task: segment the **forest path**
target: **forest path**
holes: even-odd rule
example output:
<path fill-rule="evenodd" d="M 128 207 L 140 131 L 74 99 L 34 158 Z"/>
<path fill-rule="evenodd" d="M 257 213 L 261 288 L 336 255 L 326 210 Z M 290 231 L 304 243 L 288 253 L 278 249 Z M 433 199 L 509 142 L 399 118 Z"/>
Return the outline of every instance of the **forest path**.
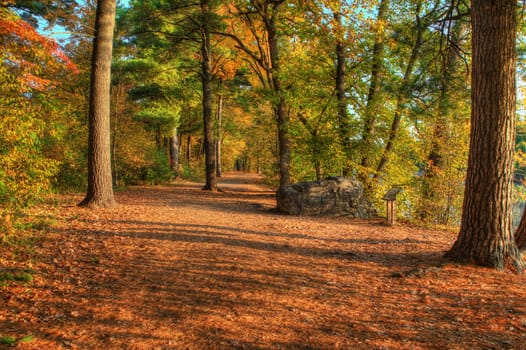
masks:
<path fill-rule="evenodd" d="M 442 255 L 455 239 L 454 233 L 403 226 L 385 227 L 378 221 L 284 216 L 274 212 L 274 193 L 255 175 L 228 172 L 219 182 L 223 192 L 212 193 L 199 190 L 202 184 L 179 181 L 172 185 L 135 187 L 117 194 L 118 207 L 96 211 L 75 207 L 81 196 L 69 197 L 68 202 L 55 209 L 57 224 L 53 226 L 38 252 L 35 281 L 29 286 L 4 286 L 0 308 L 0 335 L 33 336 L 33 341 L 19 343 L 17 349 L 384 349 L 524 348 L 526 340 L 526 277 L 443 263 Z"/>

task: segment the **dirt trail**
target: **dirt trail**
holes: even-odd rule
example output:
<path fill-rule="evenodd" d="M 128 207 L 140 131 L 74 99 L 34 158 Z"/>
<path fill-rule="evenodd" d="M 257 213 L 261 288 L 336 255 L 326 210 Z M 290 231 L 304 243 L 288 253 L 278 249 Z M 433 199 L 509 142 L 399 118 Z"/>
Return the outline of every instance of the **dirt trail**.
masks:
<path fill-rule="evenodd" d="M 283 216 L 274 212 L 274 192 L 263 185 L 256 175 L 226 173 L 219 183 L 224 192 L 212 193 L 200 191 L 202 184 L 182 182 L 167 186 L 133 188 L 117 195 L 119 208 L 91 211 L 73 206 L 81 197 L 71 198 L 55 212 L 58 222 L 43 245 L 34 268 L 38 273 L 32 285 L 4 287 L 0 301 L 0 333 L 18 337 L 33 335 L 33 341 L 19 343 L 17 349 L 469 349 L 479 348 L 518 349 L 526 346 L 526 277 L 443 263 L 441 256 L 456 238 L 452 233 L 400 226 L 391 228 L 374 221 L 339 218 L 314 218 Z"/>

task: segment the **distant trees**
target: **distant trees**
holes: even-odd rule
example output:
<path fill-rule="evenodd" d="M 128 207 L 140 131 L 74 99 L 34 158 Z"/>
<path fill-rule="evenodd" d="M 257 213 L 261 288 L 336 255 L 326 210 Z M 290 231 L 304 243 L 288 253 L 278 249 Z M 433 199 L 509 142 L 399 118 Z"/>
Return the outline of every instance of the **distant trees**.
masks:
<path fill-rule="evenodd" d="M 462 223 L 461 235 L 449 255 L 457 259 L 501 267 L 503 261 L 517 261 L 508 226 L 510 179 L 510 142 L 513 130 L 510 94 L 516 88 L 508 81 L 513 71 L 509 51 L 513 23 L 509 24 L 511 0 L 497 0 L 488 5 L 475 0 L 473 30 L 469 26 L 467 5 L 460 1 L 352 2 L 345 0 L 228 0 L 131 1 L 119 13 L 114 49 L 111 45 L 112 28 L 97 29 L 93 57 L 105 64 L 90 63 L 90 41 L 94 19 L 114 15 L 115 1 L 100 1 L 96 17 L 93 1 L 80 5 L 71 0 L 1 1 L 0 38 L 2 65 L 0 69 L 1 129 L 15 131 L 1 134 L 0 201 L 29 202 L 50 187 L 89 188 L 82 206 L 111 206 L 114 202 L 111 184 L 112 172 L 117 186 L 133 183 L 160 183 L 176 175 L 205 181 L 204 189 L 215 190 L 221 170 L 239 168 L 263 173 L 277 188 L 301 180 L 320 179 L 329 175 L 358 176 L 367 186 L 370 196 L 377 199 L 392 185 L 406 185 L 399 211 L 414 219 L 446 225 Z M 36 26 L 59 24 L 74 34 L 64 39 L 62 47 L 35 31 Z M 469 115 L 469 65 L 473 61 L 472 147 L 468 164 Z M 495 13 L 502 11 L 502 23 L 494 23 L 483 15 L 490 6 Z M 515 236 L 518 245 L 524 247 L 526 224 L 524 219 Z M 507 74 L 495 76 L 483 65 L 492 59 L 491 67 L 502 66 Z M 489 24 L 487 38 L 479 36 L 482 21 Z M 463 213 L 462 206 L 465 171 L 469 165 Z M 502 248 L 482 253 L 484 243 Z M 86 157 L 90 161 L 88 177 L 84 172 Z M 114 53 L 111 80 L 109 73 L 112 49 Z M 75 80 L 66 76 L 73 71 L 80 73 Z M 473 58 L 468 43 L 473 32 Z M 76 59 L 77 70 L 65 53 Z M 93 83 L 89 94 L 88 82 L 91 73 Z"/>

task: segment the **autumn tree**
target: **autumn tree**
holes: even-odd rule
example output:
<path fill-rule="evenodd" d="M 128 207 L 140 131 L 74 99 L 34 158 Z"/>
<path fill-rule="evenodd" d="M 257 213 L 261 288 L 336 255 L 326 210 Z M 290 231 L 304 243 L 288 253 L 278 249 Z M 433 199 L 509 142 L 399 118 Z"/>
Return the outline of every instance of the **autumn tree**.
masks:
<path fill-rule="evenodd" d="M 378 6 L 373 46 L 370 61 L 371 59 L 369 85 L 365 104 L 363 120 L 363 129 L 361 139 L 361 158 L 360 162 L 361 170 L 358 177 L 369 187 L 369 178 L 370 169 L 374 155 L 373 149 L 374 149 L 378 115 L 380 111 L 381 97 L 381 86 L 384 75 L 384 63 L 385 43 L 386 39 L 385 28 L 387 24 L 387 18 L 389 10 L 389 0 L 381 0 Z"/>
<path fill-rule="evenodd" d="M 524 263 L 512 235 L 511 198 L 513 174 L 513 163 L 515 127 L 515 103 L 516 89 L 515 78 L 516 56 L 517 6 L 514 0 L 498 0 L 492 1 L 474 0 L 471 7 L 472 29 L 472 93 L 471 136 L 462 219 L 459 235 L 451 250 L 445 255 L 455 260 L 472 262 L 479 265 L 502 269 L 511 263 L 517 271 L 523 271 Z"/>
<path fill-rule="evenodd" d="M 97 5 L 95 28 L 95 34 L 93 42 L 92 63 L 89 109 L 88 183 L 88 189 L 85 197 L 79 205 L 93 208 L 102 207 L 110 207 L 115 205 L 112 184 L 110 141 L 110 87 L 113 40 L 113 33 L 115 24 L 116 6 L 116 0 L 100 0 Z"/>
<path fill-rule="evenodd" d="M 56 92 L 61 85 L 60 78 L 77 73 L 77 68 L 64 52 L 57 42 L 38 33 L 33 21 L 24 20 L 15 10 L 19 5 L 13 1 L 3 1 L 0 6 L 0 150 L 0 201 L 6 210 L 22 207 L 39 200 L 51 188 L 51 179 L 58 173 L 62 152 L 55 152 L 54 145 L 62 142 L 60 133 L 54 128 L 57 123 L 56 118 L 63 115 L 65 108 L 55 102 Z"/>
<path fill-rule="evenodd" d="M 405 67 L 401 83 L 396 94 L 396 104 L 392 119 L 390 130 L 379 160 L 373 177 L 377 182 L 388 162 L 395 146 L 399 131 L 404 110 L 404 105 L 408 98 L 408 94 L 412 80 L 412 76 L 420 55 L 423 42 L 424 34 L 427 28 L 427 24 L 423 19 L 423 14 L 422 16 L 424 0 L 418 0 L 415 5 L 415 31 L 410 54 Z"/>
<path fill-rule="evenodd" d="M 203 119 L 204 131 L 205 166 L 206 182 L 202 190 L 217 191 L 216 157 L 216 153 L 214 139 L 214 125 L 212 101 L 212 78 L 210 33 L 211 29 L 212 14 L 209 0 L 200 0 L 200 16 L 199 27 L 201 46 L 201 68 L 202 90 Z"/>
<path fill-rule="evenodd" d="M 342 173 L 345 177 L 351 175 L 352 169 L 350 165 L 351 155 L 352 151 L 349 114 L 348 112 L 347 85 L 346 77 L 347 77 L 347 54 L 348 49 L 346 41 L 346 33 L 343 21 L 343 6 L 342 1 L 337 1 L 333 9 L 332 9 L 334 21 L 335 51 L 336 60 L 335 67 L 335 91 L 337 102 L 338 128 L 340 132 L 340 139 L 342 146 L 343 152 L 346 158 Z"/>
<path fill-rule="evenodd" d="M 448 225 L 457 222 L 460 212 L 457 208 L 461 205 L 463 186 L 462 182 L 465 176 L 465 165 L 467 158 L 468 132 L 467 128 L 469 115 L 469 92 L 467 78 L 469 74 L 467 66 L 464 62 L 467 43 L 467 24 L 466 9 L 458 6 L 451 6 L 445 18 L 436 28 L 439 30 L 440 36 L 435 50 L 438 54 L 429 70 L 436 72 L 429 75 L 433 82 L 432 86 L 436 91 L 434 101 L 429 108 L 429 127 L 422 140 L 423 144 L 428 146 L 423 149 L 428 154 L 421 167 L 422 171 L 418 205 L 415 215 L 418 219 L 427 222 Z"/>
<path fill-rule="evenodd" d="M 287 185 L 291 182 L 290 169 L 290 153 L 289 122 L 290 118 L 281 73 L 281 44 L 283 33 L 280 27 L 283 14 L 286 8 L 286 0 L 275 1 L 265 0 L 251 0 L 249 1 L 234 1 L 232 9 L 232 20 L 229 32 L 223 34 L 228 36 L 236 42 L 237 48 L 245 53 L 262 86 L 271 93 L 271 102 L 277 127 L 278 141 L 278 157 L 280 180 L 280 188 Z M 242 31 L 235 29 L 240 25 L 247 29 Z"/>
<path fill-rule="evenodd" d="M 348 110 L 348 96 L 345 62 L 338 64 L 338 59 L 349 61 L 347 49 L 344 49 L 339 58 L 335 49 L 338 42 L 347 47 L 348 38 L 334 17 L 334 13 L 325 13 L 318 8 L 310 7 L 312 15 L 305 18 L 303 22 L 297 21 L 293 40 L 283 50 L 284 55 L 282 75 L 287 78 L 287 93 L 291 114 L 290 130 L 291 140 L 291 176 L 293 180 L 315 179 L 320 180 L 327 175 L 340 174 L 350 163 L 350 149 L 343 148 L 342 137 L 350 141 L 353 134 L 351 119 L 348 111 L 343 118 L 339 113 L 343 109 Z M 335 84 L 335 74 L 339 65 L 343 76 L 338 79 L 344 84 Z M 341 85 L 340 97 L 336 91 L 335 85 Z"/>

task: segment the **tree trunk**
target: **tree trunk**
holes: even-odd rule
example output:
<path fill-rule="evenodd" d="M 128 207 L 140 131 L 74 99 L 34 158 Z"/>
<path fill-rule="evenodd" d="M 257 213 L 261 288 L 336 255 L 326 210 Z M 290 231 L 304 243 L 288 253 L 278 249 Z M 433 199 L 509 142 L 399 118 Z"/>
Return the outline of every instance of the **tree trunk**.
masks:
<path fill-rule="evenodd" d="M 216 174 L 217 178 L 222 176 L 221 155 L 221 145 L 222 123 L 222 104 L 223 100 L 222 95 L 218 95 L 217 114 L 217 123 L 216 146 L 215 148 L 216 152 Z"/>
<path fill-rule="evenodd" d="M 377 181 L 388 162 L 392 151 L 394 148 L 400 126 L 404 101 L 407 96 L 406 88 L 410 82 L 410 79 L 422 46 L 423 35 L 425 28 L 421 21 L 420 13 L 422 9 L 422 1 L 419 1 L 416 5 L 416 36 L 411 55 L 408 61 L 404 75 L 403 80 L 397 95 L 396 107 L 388 139 L 377 166 L 373 179 Z"/>
<path fill-rule="evenodd" d="M 280 65 L 279 36 L 277 25 L 280 10 L 280 6 L 284 4 L 287 0 L 252 0 L 248 2 L 244 2 L 242 6 L 237 7 L 238 13 L 249 29 L 245 31 L 253 36 L 252 41 L 257 46 L 257 50 L 253 50 L 246 46 L 242 39 L 232 34 L 225 34 L 236 42 L 237 46 L 251 57 L 252 65 L 256 74 L 265 88 L 270 88 L 274 97 L 272 101 L 274 114 L 277 126 L 278 140 L 278 164 L 280 176 L 280 189 L 289 184 L 291 180 L 290 171 L 289 114 L 281 79 Z M 257 14 L 262 22 L 264 30 L 254 23 L 253 14 Z M 277 206 L 280 207 L 280 197 L 278 192 Z"/>
<path fill-rule="evenodd" d="M 192 144 L 192 139 L 191 134 L 189 134 L 187 135 L 186 146 L 186 155 L 185 159 L 188 165 L 191 161 L 192 156 L 191 152 Z"/>
<path fill-rule="evenodd" d="M 371 72 L 364 119 L 364 127 L 361 140 L 362 148 L 362 154 L 361 165 L 363 168 L 359 174 L 359 179 L 364 183 L 366 188 L 370 186 L 369 169 L 371 166 L 371 160 L 374 137 L 376 130 L 376 120 L 378 112 L 380 87 L 383 74 L 384 34 L 382 31 L 377 31 L 373 48 Z M 378 8 L 377 23 L 382 24 L 386 22 L 389 8 L 389 0 L 381 0 Z"/>
<path fill-rule="evenodd" d="M 174 128 L 173 134 L 170 138 L 170 166 L 172 170 L 175 177 L 179 176 L 178 175 L 179 161 L 179 138 L 177 128 Z"/>
<path fill-rule="evenodd" d="M 319 161 L 315 161 L 315 167 L 316 179 L 317 181 L 321 181 L 322 179 L 322 172 L 321 163 Z"/>
<path fill-rule="evenodd" d="M 202 73 L 202 86 L 203 94 L 202 99 L 203 111 L 204 133 L 205 170 L 206 174 L 206 182 L 202 190 L 217 191 L 216 165 L 214 141 L 214 125 L 212 109 L 212 78 L 210 61 L 211 59 L 211 50 L 210 39 L 209 24 L 205 22 L 206 14 L 210 11 L 209 6 L 209 0 L 201 0 L 201 12 L 203 19 L 201 26 L 201 37 Z"/>
<path fill-rule="evenodd" d="M 517 247 L 521 250 L 525 250 L 526 246 L 526 210 L 524 210 L 523 213 L 520 223 L 516 231 L 514 236 Z"/>
<path fill-rule="evenodd" d="M 273 9 L 273 13 L 267 13 L 267 17 L 264 19 L 268 37 L 269 52 L 271 65 L 271 81 L 273 89 L 278 97 L 277 103 L 275 106 L 275 110 L 278 132 L 279 154 L 280 188 L 290 184 L 290 151 L 289 128 L 289 117 L 280 75 L 280 57 L 276 19 L 278 4 Z"/>
<path fill-rule="evenodd" d="M 472 102 L 470 147 L 461 225 L 459 235 L 455 243 L 446 256 L 458 261 L 468 261 L 479 265 L 502 269 L 512 264 L 517 271 L 523 271 L 524 264 L 512 235 L 512 198 L 513 160 L 515 136 L 515 104 L 516 100 L 515 71 L 516 63 L 515 44 L 517 25 L 517 9 L 515 0 L 473 0 L 471 13 L 472 21 Z"/>
<path fill-rule="evenodd" d="M 335 83 L 335 87 L 337 102 L 337 109 L 340 139 L 343 152 L 346 159 L 341 173 L 345 176 L 349 175 L 352 170 L 350 163 L 352 155 L 350 133 L 351 127 L 347 108 L 346 85 L 346 62 L 347 56 L 342 23 L 342 15 L 339 11 L 333 14 L 336 24 L 336 34 L 337 38 L 336 47 L 336 62 Z M 338 10 L 341 11 L 341 1 Z"/>
<path fill-rule="evenodd" d="M 113 33 L 115 24 L 116 0 L 99 0 L 97 7 L 91 67 L 91 79 L 89 109 L 89 138 L 88 161 L 88 187 L 86 196 L 79 205 L 92 208 L 116 206 L 114 198 L 112 184 L 110 133 L 110 94 Z"/>

